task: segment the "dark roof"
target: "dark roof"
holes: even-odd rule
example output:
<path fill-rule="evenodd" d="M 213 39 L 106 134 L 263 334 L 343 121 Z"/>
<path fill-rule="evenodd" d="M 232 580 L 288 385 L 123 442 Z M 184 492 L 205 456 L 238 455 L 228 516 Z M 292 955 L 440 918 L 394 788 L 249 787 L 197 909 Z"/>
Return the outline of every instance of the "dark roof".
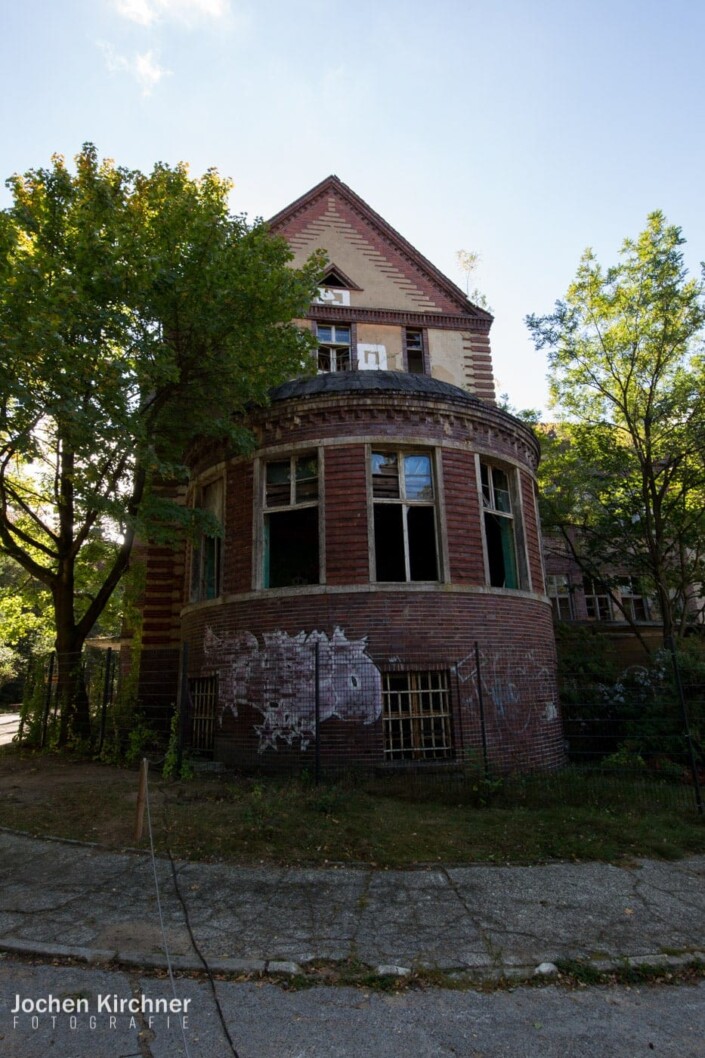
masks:
<path fill-rule="evenodd" d="M 379 370 L 363 370 L 323 373 L 313 377 L 296 379 L 273 388 L 270 392 L 272 402 L 321 394 L 368 393 L 388 392 L 402 394 L 432 396 L 482 406 L 484 401 L 456 386 L 425 375 Z"/>

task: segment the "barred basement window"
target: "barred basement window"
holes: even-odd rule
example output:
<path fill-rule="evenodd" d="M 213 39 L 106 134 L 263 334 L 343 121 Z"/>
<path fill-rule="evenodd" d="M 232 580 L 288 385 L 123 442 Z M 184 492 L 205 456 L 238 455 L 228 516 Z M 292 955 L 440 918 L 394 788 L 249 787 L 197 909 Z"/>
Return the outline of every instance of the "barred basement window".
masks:
<path fill-rule="evenodd" d="M 403 760 L 438 760 L 452 757 L 452 745 L 448 674 L 444 671 L 383 673 L 383 722 L 385 759 L 390 761 Z"/>
<path fill-rule="evenodd" d="M 338 325 L 316 324 L 318 344 L 318 373 L 346 371 L 351 370 L 351 329 L 349 325 Z"/>
<path fill-rule="evenodd" d="M 211 676 L 193 678 L 189 679 L 191 731 L 191 745 L 194 750 L 201 752 L 212 752 L 214 748 L 216 710 L 218 695 L 218 678 L 216 674 Z"/>
<path fill-rule="evenodd" d="M 320 575 L 319 548 L 318 484 L 318 458 L 316 452 L 306 452 L 286 459 L 267 462 L 265 474 L 264 517 L 264 560 L 263 583 L 265 588 L 318 584 Z"/>
<path fill-rule="evenodd" d="M 427 453 L 396 451 L 375 451 L 371 456 L 374 534 L 375 580 L 381 582 L 437 581 L 439 565 L 437 551 L 435 498 L 431 455 Z"/>
<path fill-rule="evenodd" d="M 481 463 L 481 479 L 486 549 L 490 584 L 494 586 L 514 589 L 519 588 L 515 531 L 510 485 L 508 474 L 502 468 Z"/>
<path fill-rule="evenodd" d="M 222 538 L 213 531 L 203 530 L 192 546 L 190 597 L 191 602 L 217 598 L 221 590 L 222 562 Z M 215 531 L 215 522 L 222 527 L 223 517 L 223 480 L 219 479 L 201 487 L 197 496 L 196 505 L 208 514 Z"/>

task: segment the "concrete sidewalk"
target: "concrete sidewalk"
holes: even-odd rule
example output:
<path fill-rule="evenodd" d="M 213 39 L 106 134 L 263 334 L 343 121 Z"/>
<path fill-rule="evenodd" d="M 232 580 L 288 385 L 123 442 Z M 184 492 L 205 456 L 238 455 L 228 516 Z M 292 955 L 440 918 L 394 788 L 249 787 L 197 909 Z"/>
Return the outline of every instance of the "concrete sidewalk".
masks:
<path fill-rule="evenodd" d="M 244 868 L 223 865 L 175 863 L 175 877 L 169 860 L 157 860 L 156 867 L 167 944 L 175 967 L 203 969 L 202 956 L 213 971 L 254 970 L 293 973 L 315 960 L 355 960 L 378 971 L 395 972 L 423 967 L 472 972 L 482 976 L 531 973 L 540 963 L 585 958 L 601 969 L 628 961 L 676 964 L 705 956 L 705 856 L 676 862 L 639 861 L 629 868 L 600 864 L 558 864 L 530 867 L 482 866 L 409 870 Z M 149 967 L 165 965 L 152 859 L 144 852 L 111 853 L 88 845 L 37 839 L 2 830 L 0 834 L 0 950 L 101 961 L 115 960 Z"/>

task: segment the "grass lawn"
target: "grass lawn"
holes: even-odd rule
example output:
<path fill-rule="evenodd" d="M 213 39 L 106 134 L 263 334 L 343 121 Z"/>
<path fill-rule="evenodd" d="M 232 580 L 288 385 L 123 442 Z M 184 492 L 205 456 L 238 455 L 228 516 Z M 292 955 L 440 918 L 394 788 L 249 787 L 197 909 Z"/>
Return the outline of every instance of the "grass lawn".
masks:
<path fill-rule="evenodd" d="M 591 778 L 571 773 L 506 783 L 444 782 L 433 787 L 410 778 L 315 785 L 303 781 L 202 779 L 168 783 L 150 772 L 150 813 L 156 849 L 194 860 L 322 866 L 335 863 L 404 867 L 441 862 L 449 864 L 523 864 L 562 860 L 601 860 L 617 862 L 640 857 L 676 858 L 705 851 L 705 823 L 695 810 L 692 790 L 620 778 Z M 13 747 L 0 747 L 0 825 L 30 833 L 90 841 L 113 848 L 135 846 L 134 827 L 138 782 L 138 772 L 49 754 L 33 754 Z"/>

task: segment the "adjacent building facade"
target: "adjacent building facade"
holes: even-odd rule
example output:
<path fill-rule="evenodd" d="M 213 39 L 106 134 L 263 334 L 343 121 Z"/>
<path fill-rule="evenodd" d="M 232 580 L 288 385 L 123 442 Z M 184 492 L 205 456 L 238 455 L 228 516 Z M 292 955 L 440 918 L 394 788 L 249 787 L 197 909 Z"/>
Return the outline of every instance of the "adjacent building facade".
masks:
<path fill-rule="evenodd" d="M 557 700 L 552 612 L 543 567 L 535 478 L 539 444 L 528 427 L 495 406 L 489 335 L 492 320 L 336 177 L 330 177 L 272 219 L 270 228 L 287 239 L 299 264 L 315 249 L 325 248 L 330 266 L 302 327 L 311 328 L 317 341 L 316 373 L 273 389 L 270 406 L 253 412 L 249 424 L 257 441 L 254 455 L 233 457 L 215 443 L 205 444 L 190 454 L 191 482 L 181 501 L 208 509 L 223 526 L 223 536 L 206 536 L 178 551 L 146 546 L 140 682 L 143 701 L 166 704 L 176 700 L 181 666 L 195 745 L 236 766 L 269 770 L 308 767 L 313 757 L 324 766 L 362 765 L 376 769 L 453 767 L 475 758 L 496 769 L 556 767 L 564 754 Z"/>

